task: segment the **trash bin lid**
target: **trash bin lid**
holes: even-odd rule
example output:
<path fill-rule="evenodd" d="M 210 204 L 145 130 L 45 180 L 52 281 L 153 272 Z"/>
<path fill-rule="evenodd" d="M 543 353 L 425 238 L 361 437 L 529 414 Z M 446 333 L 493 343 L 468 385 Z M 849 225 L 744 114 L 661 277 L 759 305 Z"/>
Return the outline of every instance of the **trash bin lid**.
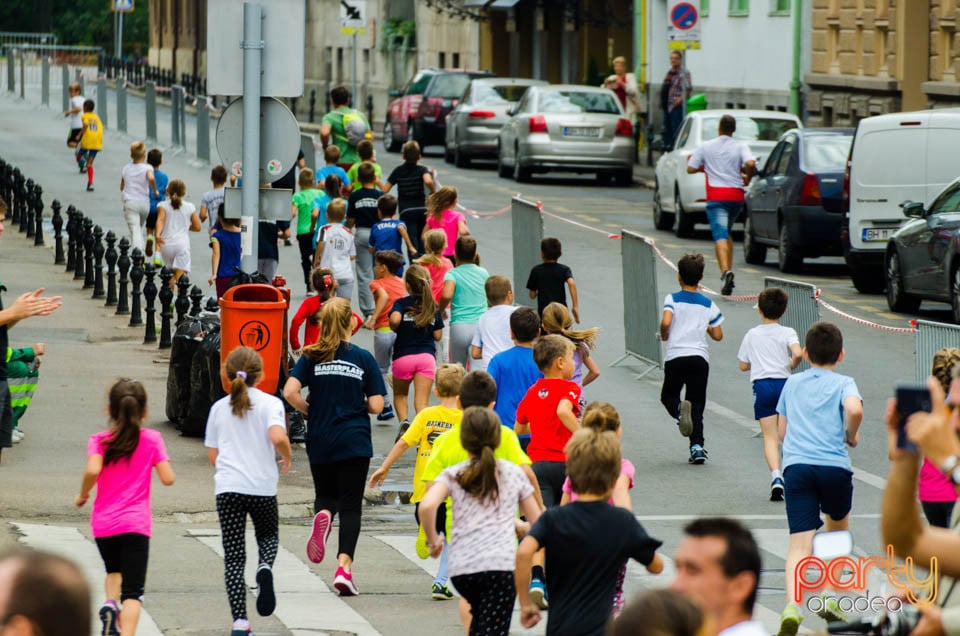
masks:
<path fill-rule="evenodd" d="M 253 303 L 280 303 L 286 305 L 286 301 L 280 289 L 269 285 L 255 283 L 235 286 L 228 289 L 221 298 L 219 302 L 221 307 Z"/>
<path fill-rule="evenodd" d="M 707 99 L 704 93 L 693 95 L 687 100 L 687 111 L 705 110 L 707 107 Z"/>

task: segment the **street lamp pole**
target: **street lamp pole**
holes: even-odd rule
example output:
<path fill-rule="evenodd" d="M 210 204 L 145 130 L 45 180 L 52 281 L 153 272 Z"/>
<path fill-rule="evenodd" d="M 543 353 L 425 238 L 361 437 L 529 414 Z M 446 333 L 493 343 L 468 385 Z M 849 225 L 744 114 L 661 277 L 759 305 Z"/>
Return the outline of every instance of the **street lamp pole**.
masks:
<path fill-rule="evenodd" d="M 794 0 L 793 19 L 793 43 L 792 76 L 790 84 L 789 109 L 790 112 L 802 118 L 802 110 L 800 97 L 801 81 L 801 68 L 802 46 L 802 22 L 803 0 Z"/>

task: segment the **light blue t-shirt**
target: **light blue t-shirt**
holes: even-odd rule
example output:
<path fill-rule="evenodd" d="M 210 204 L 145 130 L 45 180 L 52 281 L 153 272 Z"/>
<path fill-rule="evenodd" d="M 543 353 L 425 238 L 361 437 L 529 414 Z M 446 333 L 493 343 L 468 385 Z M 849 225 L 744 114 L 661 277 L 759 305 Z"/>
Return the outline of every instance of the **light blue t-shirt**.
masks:
<path fill-rule="evenodd" d="M 487 309 L 487 303 L 484 285 L 489 275 L 486 269 L 473 264 L 465 264 L 453 268 L 447 271 L 444 277 L 444 281 L 454 281 L 456 285 L 451 304 L 451 313 L 450 324 L 464 323 L 469 324 L 477 324 L 480 317 Z"/>
<path fill-rule="evenodd" d="M 515 346 L 493 356 L 487 368 L 487 372 L 493 377 L 497 387 L 497 395 L 494 409 L 500 418 L 503 425 L 511 429 L 514 427 L 517 407 L 529 388 L 544 376 L 534 361 L 532 347 Z"/>
<path fill-rule="evenodd" d="M 350 186 L 351 182 L 345 170 L 338 165 L 325 165 L 317 170 L 316 175 L 318 189 L 324 190 L 326 177 L 334 173 L 339 177 L 343 186 Z"/>
<path fill-rule="evenodd" d="M 801 464 L 837 467 L 852 470 L 845 440 L 843 401 L 848 397 L 862 398 L 855 382 L 852 378 L 824 369 L 814 367 L 788 378 L 783 388 L 776 411 L 787 418 L 786 434 L 782 446 L 782 464 L 784 468 L 794 464 Z"/>

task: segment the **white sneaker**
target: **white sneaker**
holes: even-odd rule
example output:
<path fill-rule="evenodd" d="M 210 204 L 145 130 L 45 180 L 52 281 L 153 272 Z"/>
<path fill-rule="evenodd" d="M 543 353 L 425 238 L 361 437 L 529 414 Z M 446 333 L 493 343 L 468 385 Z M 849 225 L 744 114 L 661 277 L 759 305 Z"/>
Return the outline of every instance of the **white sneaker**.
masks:
<path fill-rule="evenodd" d="M 12 443 L 16 444 L 20 442 L 25 436 L 23 432 L 20 428 L 14 428 L 12 432 Z"/>

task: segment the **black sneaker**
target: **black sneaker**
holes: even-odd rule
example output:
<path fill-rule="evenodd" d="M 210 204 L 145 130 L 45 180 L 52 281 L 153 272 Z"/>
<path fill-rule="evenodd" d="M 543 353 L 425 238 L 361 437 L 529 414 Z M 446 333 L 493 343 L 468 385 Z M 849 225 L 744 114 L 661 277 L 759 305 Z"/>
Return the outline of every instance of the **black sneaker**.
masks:
<path fill-rule="evenodd" d="M 265 564 L 261 564 L 256 573 L 256 580 L 258 587 L 258 592 L 256 602 L 257 611 L 260 616 L 270 616 L 274 611 L 276 607 L 276 600 L 272 572 L 269 566 Z"/>
<path fill-rule="evenodd" d="M 306 426 L 303 420 L 303 416 L 299 413 L 291 413 L 290 420 L 290 425 L 289 438 L 291 443 L 305 443 Z"/>
<path fill-rule="evenodd" d="M 101 636 L 120 636 L 118 624 L 119 614 L 119 610 L 114 601 L 108 601 L 99 609 L 99 615 L 102 625 Z"/>
<path fill-rule="evenodd" d="M 406 420 L 401 421 L 400 424 L 397 435 L 395 439 L 395 443 L 400 440 L 400 439 L 410 427 L 410 421 L 405 419 Z"/>
<path fill-rule="evenodd" d="M 86 188 L 87 193 L 88 192 L 92 192 L 94 191 L 94 187 L 92 184 L 88 184 Z"/>
<path fill-rule="evenodd" d="M 395 417 L 395 413 L 393 408 L 391 404 L 386 404 L 382 411 L 378 414 L 376 418 L 378 422 L 385 422 L 390 420 Z"/>
<path fill-rule="evenodd" d="M 734 279 L 734 273 L 731 269 L 723 273 L 722 278 L 723 284 L 721 290 L 721 295 L 726 296 L 730 296 L 735 286 Z"/>
<path fill-rule="evenodd" d="M 777 477 L 772 480 L 770 488 L 770 500 L 775 502 L 784 500 L 784 483 L 781 477 Z"/>
<path fill-rule="evenodd" d="M 707 452 L 701 445 L 695 444 L 690 449 L 690 456 L 687 463 L 698 465 L 704 464 L 707 459 Z"/>

